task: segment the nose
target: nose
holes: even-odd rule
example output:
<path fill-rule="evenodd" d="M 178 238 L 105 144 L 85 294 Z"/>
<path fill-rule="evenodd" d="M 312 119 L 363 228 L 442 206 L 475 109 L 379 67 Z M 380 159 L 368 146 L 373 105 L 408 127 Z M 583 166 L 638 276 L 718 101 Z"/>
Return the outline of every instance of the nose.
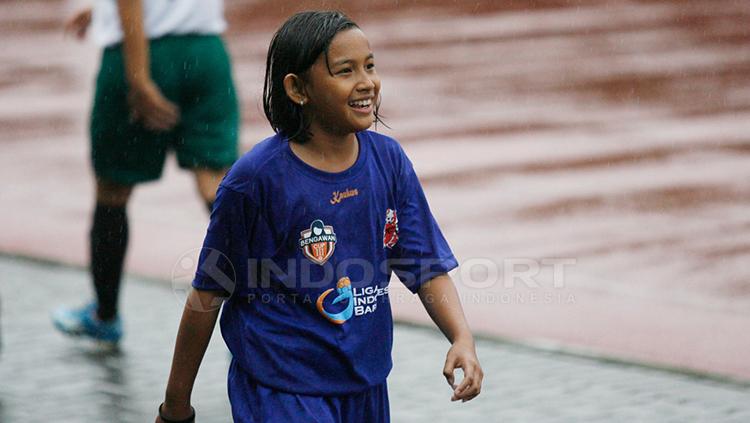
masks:
<path fill-rule="evenodd" d="M 370 75 L 365 72 L 361 74 L 360 80 L 358 81 L 357 90 L 361 92 L 366 92 L 374 90 L 376 84 L 373 76 Z"/>
<path fill-rule="evenodd" d="M 369 78 L 364 78 L 359 84 L 357 88 L 358 92 L 369 92 L 373 91 L 375 87 L 375 83 Z"/>

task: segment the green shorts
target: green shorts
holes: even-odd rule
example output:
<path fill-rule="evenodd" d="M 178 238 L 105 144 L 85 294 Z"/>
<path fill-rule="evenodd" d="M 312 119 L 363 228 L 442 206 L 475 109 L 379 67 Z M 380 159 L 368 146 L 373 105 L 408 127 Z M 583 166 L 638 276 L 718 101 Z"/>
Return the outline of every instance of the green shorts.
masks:
<path fill-rule="evenodd" d="M 174 148 L 180 168 L 228 168 L 237 158 L 239 115 L 236 94 L 232 77 L 230 60 L 221 37 L 217 35 L 181 35 L 164 37 L 150 41 L 151 77 L 166 97 L 180 107 L 180 123 L 169 132 L 155 132 L 147 130 L 139 123 L 130 123 L 121 44 L 104 49 L 96 89 L 90 124 L 91 154 L 95 174 L 101 179 L 126 185 L 158 179 L 161 175 L 167 151 Z"/>

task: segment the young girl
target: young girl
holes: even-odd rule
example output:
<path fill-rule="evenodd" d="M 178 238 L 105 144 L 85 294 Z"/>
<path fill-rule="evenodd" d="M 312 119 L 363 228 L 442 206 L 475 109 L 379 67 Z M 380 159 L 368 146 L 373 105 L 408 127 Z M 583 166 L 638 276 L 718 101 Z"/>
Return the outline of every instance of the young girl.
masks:
<path fill-rule="evenodd" d="M 468 401 L 479 394 L 483 376 L 455 288 L 447 272 L 458 265 L 432 215 L 412 165 L 395 140 L 367 130 L 378 117 L 380 82 L 368 40 L 356 24 L 339 12 L 303 12 L 290 18 L 273 37 L 268 52 L 264 92 L 264 112 L 277 134 L 257 145 L 234 165 L 220 186 L 193 287 L 182 318 L 165 399 L 157 421 L 190 421 L 196 416 L 189 403 L 192 385 L 219 312 L 215 305 L 225 298 L 221 321 L 222 334 L 233 356 L 228 379 L 229 396 L 235 422 L 389 422 L 386 378 L 390 370 L 393 325 L 387 290 L 392 270 L 419 297 L 432 318 L 451 343 L 443 373 L 454 390 L 452 400 Z M 458 386 L 454 385 L 453 369 L 462 368 L 466 376 Z"/>

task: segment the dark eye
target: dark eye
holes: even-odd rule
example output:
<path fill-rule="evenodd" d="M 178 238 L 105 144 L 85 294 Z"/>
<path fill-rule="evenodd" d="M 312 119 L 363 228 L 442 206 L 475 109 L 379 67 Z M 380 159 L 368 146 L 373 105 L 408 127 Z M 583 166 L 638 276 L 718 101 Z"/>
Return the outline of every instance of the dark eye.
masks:
<path fill-rule="evenodd" d="M 370 70 L 375 68 L 375 64 L 374 63 L 370 63 L 366 65 L 366 69 Z"/>
<path fill-rule="evenodd" d="M 351 68 L 347 68 L 349 67 L 341 69 L 340 70 L 335 73 L 337 74 L 343 74 L 351 72 Z"/>

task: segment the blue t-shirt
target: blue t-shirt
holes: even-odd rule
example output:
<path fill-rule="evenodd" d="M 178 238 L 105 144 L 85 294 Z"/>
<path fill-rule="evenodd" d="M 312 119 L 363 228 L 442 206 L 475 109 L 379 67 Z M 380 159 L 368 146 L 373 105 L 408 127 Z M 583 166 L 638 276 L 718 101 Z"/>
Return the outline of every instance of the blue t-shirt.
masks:
<path fill-rule="evenodd" d="M 413 293 L 424 283 L 458 265 L 432 214 L 410 160 L 395 140 L 372 131 L 357 132 L 360 153 L 354 165 L 341 173 L 328 173 L 309 166 L 292 153 L 287 140 L 279 134 L 263 141 L 237 161 L 220 185 L 193 285 L 196 289 L 223 290 L 230 296 L 223 306 L 221 320 L 222 336 L 240 367 L 257 383 L 287 392 L 311 395 L 339 395 L 360 392 L 385 380 L 391 368 L 392 318 L 387 290 L 392 270 Z"/>

